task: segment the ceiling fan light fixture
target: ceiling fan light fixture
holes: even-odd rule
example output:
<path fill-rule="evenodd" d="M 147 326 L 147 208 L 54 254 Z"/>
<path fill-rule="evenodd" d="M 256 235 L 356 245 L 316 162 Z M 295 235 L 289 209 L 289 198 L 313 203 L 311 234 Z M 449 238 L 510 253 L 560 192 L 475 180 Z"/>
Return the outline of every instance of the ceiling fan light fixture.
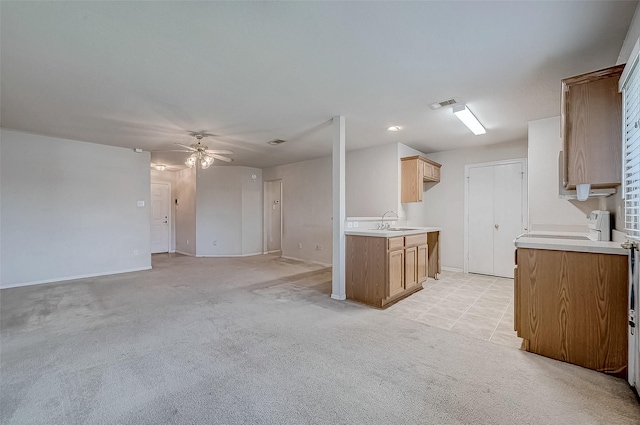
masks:
<path fill-rule="evenodd" d="M 485 134 L 486 130 L 484 127 L 469 109 L 466 105 L 462 104 L 453 107 L 453 112 L 456 116 L 459 119 L 476 135 Z"/>
<path fill-rule="evenodd" d="M 186 164 L 189 168 L 193 168 L 196 164 L 196 159 L 194 156 L 190 156 L 185 162 L 185 166 Z"/>
<path fill-rule="evenodd" d="M 387 128 L 387 130 L 392 132 L 396 132 L 400 131 L 401 128 L 398 126 L 391 126 Z"/>

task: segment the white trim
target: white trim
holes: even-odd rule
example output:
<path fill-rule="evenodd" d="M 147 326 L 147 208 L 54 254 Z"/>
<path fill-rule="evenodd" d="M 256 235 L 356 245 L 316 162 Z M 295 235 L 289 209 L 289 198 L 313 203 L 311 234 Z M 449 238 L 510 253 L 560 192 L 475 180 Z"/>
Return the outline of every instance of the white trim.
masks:
<path fill-rule="evenodd" d="M 522 164 L 523 169 L 522 190 L 522 229 L 529 229 L 528 216 L 528 179 L 527 158 L 516 158 L 512 159 L 471 164 L 465 164 L 464 173 L 464 214 L 463 223 L 464 227 L 463 236 L 463 259 L 464 263 L 462 273 L 468 273 L 468 222 L 469 218 L 468 201 L 469 190 L 468 185 L 468 181 L 469 173 L 471 168 L 488 167 L 518 163 Z"/>
<path fill-rule="evenodd" d="M 332 298 L 341 300 L 346 298 L 346 274 L 345 270 L 346 256 L 345 232 L 346 212 L 345 184 L 346 156 L 345 117 L 340 115 L 332 117 L 332 131 L 333 135 L 332 152 L 332 264 Z"/>
<path fill-rule="evenodd" d="M 264 254 L 272 254 L 280 252 L 282 252 L 282 250 L 271 250 L 273 251 L 268 251 Z"/>
<path fill-rule="evenodd" d="M 332 267 L 332 264 L 309 260 L 304 259 L 296 257 L 286 256 L 282 255 L 281 258 L 297 261 L 303 262 L 320 265 L 328 268 Z"/>
<path fill-rule="evenodd" d="M 452 267 L 441 266 L 441 269 L 446 271 L 455 272 L 464 273 L 463 269 Z"/>
<path fill-rule="evenodd" d="M 26 286 L 36 285 L 66 281 L 88 278 L 134 272 L 148 270 L 152 269 L 151 265 L 146 267 L 129 269 L 114 271 L 98 273 L 87 274 L 70 276 L 60 277 L 62 278 L 47 279 L 29 282 L 8 285 L 0 287 L 0 289 L 5 289 Z"/>
<path fill-rule="evenodd" d="M 239 254 L 227 254 L 205 255 L 195 255 L 195 257 L 200 258 L 236 258 L 254 256 L 259 255 L 263 255 L 263 252 L 253 252 L 255 253 Z"/>
<path fill-rule="evenodd" d="M 622 92 L 624 87 L 631 72 L 633 68 L 638 60 L 638 57 L 640 53 L 640 37 L 636 41 L 628 60 L 619 79 L 619 92 Z"/>
<path fill-rule="evenodd" d="M 341 301 L 346 300 L 346 295 L 339 296 L 334 294 L 331 294 L 331 298 L 336 300 L 340 300 Z"/>

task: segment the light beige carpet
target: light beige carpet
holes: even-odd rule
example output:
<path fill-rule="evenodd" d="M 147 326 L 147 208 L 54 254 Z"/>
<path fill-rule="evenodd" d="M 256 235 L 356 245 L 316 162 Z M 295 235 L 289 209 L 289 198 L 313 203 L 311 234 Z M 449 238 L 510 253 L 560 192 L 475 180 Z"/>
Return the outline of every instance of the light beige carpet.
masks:
<path fill-rule="evenodd" d="M 461 335 L 349 302 L 330 300 L 330 270 L 271 256 L 228 259 L 213 259 L 161 256 L 154 257 L 151 271 L 1 291 L 0 423 L 8 424 L 476 424 L 640 424 L 640 407 L 625 381 L 514 349 Z"/>

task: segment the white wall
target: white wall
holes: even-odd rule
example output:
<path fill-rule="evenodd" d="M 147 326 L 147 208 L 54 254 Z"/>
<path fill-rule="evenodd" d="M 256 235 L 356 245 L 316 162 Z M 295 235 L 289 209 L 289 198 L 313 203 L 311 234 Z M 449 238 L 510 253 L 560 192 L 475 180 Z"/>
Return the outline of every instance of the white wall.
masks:
<path fill-rule="evenodd" d="M 599 208 L 600 203 L 598 199 L 591 198 L 584 202 L 560 199 L 558 195 L 559 176 L 558 169 L 558 155 L 562 148 L 562 141 L 560 133 L 560 116 L 530 122 L 528 129 L 528 184 L 529 206 L 529 229 L 533 231 L 560 230 L 588 231 L 586 224 L 586 215 L 591 211 Z"/>
<path fill-rule="evenodd" d="M 176 173 L 176 197 L 179 203 L 175 208 L 176 246 L 176 252 L 192 255 L 196 255 L 196 169 L 187 168 Z"/>
<path fill-rule="evenodd" d="M 170 226 L 171 231 L 170 236 L 170 243 L 169 248 L 170 252 L 174 252 L 176 248 L 176 230 L 175 226 L 176 216 L 176 206 L 174 201 L 177 197 L 176 172 L 166 170 L 162 171 L 156 170 L 152 168 L 150 171 L 150 177 L 151 183 L 168 183 L 171 185 L 170 202 L 171 219 Z"/>
<path fill-rule="evenodd" d="M 380 217 L 384 212 L 392 210 L 398 213 L 400 191 L 399 187 L 399 171 L 398 142 L 384 145 L 347 152 L 345 169 L 346 179 L 346 217 Z"/>
<path fill-rule="evenodd" d="M 29 134 L 2 129 L 0 133 L 1 145 L 0 190 L 1 229 L 1 287 L 145 269 L 151 267 L 149 202 L 150 198 L 150 156 L 148 152 L 137 154 L 133 150 Z M 137 207 L 137 201 L 144 201 L 145 207 Z"/>
<path fill-rule="evenodd" d="M 213 256 L 257 254 L 262 252 L 262 199 L 263 195 L 262 182 L 262 170 L 254 168 L 244 167 L 214 166 L 205 170 L 198 170 L 197 177 L 196 213 L 197 243 L 196 252 L 198 256 Z M 255 182 L 250 176 L 256 175 Z"/>
<path fill-rule="evenodd" d="M 434 226 L 442 228 L 440 235 L 441 261 L 442 266 L 457 269 L 463 269 L 464 265 L 463 251 L 464 241 L 464 168 L 466 164 L 471 164 L 519 158 L 525 158 L 527 154 L 527 142 L 523 140 L 513 142 L 433 153 L 426 156 L 442 165 L 440 182 L 429 187 L 423 194 L 423 201 L 419 203 L 411 203 L 403 204 L 407 215 L 407 226 Z"/>
<path fill-rule="evenodd" d="M 267 181 L 281 179 L 283 186 L 282 208 L 283 214 L 283 228 L 282 251 L 283 256 L 330 264 L 332 259 L 332 162 L 331 156 L 317 159 L 263 169 L 263 179 Z M 321 245 L 322 250 L 316 250 L 316 245 Z M 298 247 L 302 242 L 302 249 Z"/>

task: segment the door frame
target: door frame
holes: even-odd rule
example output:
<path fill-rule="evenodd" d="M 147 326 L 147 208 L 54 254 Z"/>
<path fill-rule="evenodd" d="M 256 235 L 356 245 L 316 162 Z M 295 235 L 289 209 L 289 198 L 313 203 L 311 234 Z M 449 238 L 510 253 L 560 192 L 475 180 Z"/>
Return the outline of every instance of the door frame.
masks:
<path fill-rule="evenodd" d="M 169 193 L 168 200 L 168 253 L 175 253 L 175 248 L 173 244 L 173 227 L 174 227 L 172 211 L 173 207 L 172 190 L 172 186 L 170 182 L 166 182 L 150 181 L 150 187 L 154 184 L 167 185 Z M 150 219 L 152 219 L 151 215 L 152 213 L 152 208 L 149 208 Z M 151 245 L 151 238 L 150 243 Z"/>
<path fill-rule="evenodd" d="M 268 184 L 280 182 L 280 249 L 279 251 L 282 255 L 283 249 L 283 217 L 284 213 L 283 202 L 283 179 L 274 179 L 274 180 L 263 181 L 263 254 L 269 254 L 268 247 L 268 227 L 269 223 L 268 216 L 268 208 L 271 208 L 271 204 L 267 205 L 268 201 L 267 200 L 268 196 L 267 195 L 268 190 L 267 189 Z M 277 250 L 272 252 L 278 252 Z"/>
<path fill-rule="evenodd" d="M 464 237 L 463 250 L 464 261 L 463 272 L 468 274 L 469 256 L 468 244 L 469 230 L 468 226 L 469 220 L 469 188 L 468 181 L 471 168 L 488 167 L 518 163 L 522 165 L 523 174 L 522 183 L 522 228 L 526 231 L 528 227 L 528 181 L 527 158 L 512 159 L 470 164 L 465 164 L 464 173 L 464 229 L 463 233 Z"/>

